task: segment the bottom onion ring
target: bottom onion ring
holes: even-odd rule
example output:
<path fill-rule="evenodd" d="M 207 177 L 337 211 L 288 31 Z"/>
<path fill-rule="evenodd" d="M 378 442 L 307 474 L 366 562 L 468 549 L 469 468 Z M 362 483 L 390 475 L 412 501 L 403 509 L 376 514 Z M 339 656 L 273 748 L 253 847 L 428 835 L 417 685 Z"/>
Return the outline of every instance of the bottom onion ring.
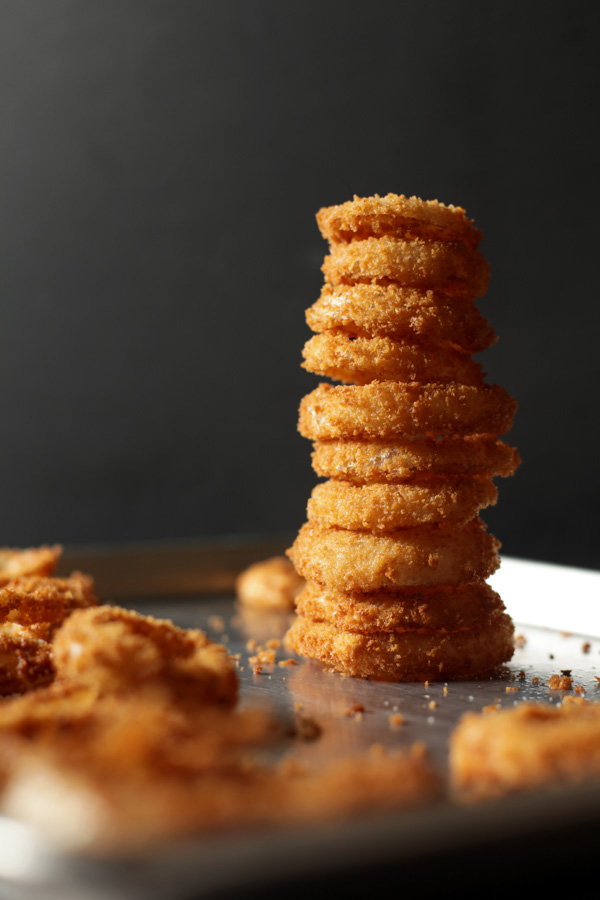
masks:
<path fill-rule="evenodd" d="M 462 437 L 452 437 L 441 440 L 425 439 L 398 441 L 340 441 L 336 440 L 316 441 L 312 457 L 313 467 L 318 476 L 362 483 L 385 481 L 391 482 L 402 481 L 423 473 L 430 475 L 481 475 L 506 477 L 512 475 L 520 462 L 520 457 L 514 448 L 492 436 L 482 435 Z"/>
<path fill-rule="evenodd" d="M 513 653 L 513 623 L 507 614 L 499 613 L 482 627 L 455 632 L 421 632 L 417 631 L 363 634 L 341 630 L 330 624 L 298 616 L 286 636 L 287 645 L 301 655 L 317 659 L 333 670 L 345 675 L 380 680 L 420 681 L 482 678 L 490 674 L 500 665 L 510 659 Z"/>
<path fill-rule="evenodd" d="M 379 535 L 366 532 L 358 532 L 323 526 L 313 522 L 305 523 L 288 553 L 299 573 L 308 580 L 343 590 L 368 591 L 410 586 L 454 585 L 487 579 L 499 566 L 498 551 L 500 544 L 495 538 L 487 533 L 484 523 L 478 518 L 466 525 L 448 527 L 436 525 L 416 527 Z"/>
<path fill-rule="evenodd" d="M 483 581 L 454 587 L 408 588 L 401 591 L 364 593 L 336 591 L 310 581 L 297 599 L 296 609 L 299 614 L 314 620 L 327 621 L 341 630 L 362 633 L 401 631 L 423 629 L 430 631 L 454 631 L 483 626 L 505 608 L 500 596 Z"/>
<path fill-rule="evenodd" d="M 530 790 L 552 783 L 580 783 L 591 777 L 600 777 L 600 704 L 584 702 L 555 705 L 536 703 L 522 703 L 513 708 L 483 714 L 469 713 L 464 715 L 451 737 L 449 758 L 451 781 L 454 788 L 474 799 L 491 798 L 515 791 Z"/>
<path fill-rule="evenodd" d="M 385 532 L 426 523 L 464 524 L 477 516 L 480 510 L 496 503 L 497 490 L 491 478 L 455 478 L 431 478 L 400 484 L 377 484 L 357 485 L 333 479 L 314 487 L 307 509 L 309 519 L 351 530 L 366 530 L 376 532 Z"/>

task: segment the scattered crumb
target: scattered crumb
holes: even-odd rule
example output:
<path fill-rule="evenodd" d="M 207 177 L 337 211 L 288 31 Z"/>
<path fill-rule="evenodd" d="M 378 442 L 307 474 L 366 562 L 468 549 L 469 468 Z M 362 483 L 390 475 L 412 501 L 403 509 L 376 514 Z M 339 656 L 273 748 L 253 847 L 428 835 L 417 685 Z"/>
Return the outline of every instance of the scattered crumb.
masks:
<path fill-rule="evenodd" d="M 521 680 L 525 680 L 526 676 L 524 671 L 520 671 L 517 676 L 518 679 Z"/>
<path fill-rule="evenodd" d="M 225 627 L 225 623 L 223 618 L 218 615 L 211 615 L 208 619 L 208 626 L 212 629 L 220 633 L 224 631 Z"/>
<path fill-rule="evenodd" d="M 507 686 L 505 690 L 506 690 L 507 693 L 511 693 L 518 692 L 519 688 L 516 686 Z"/>
<path fill-rule="evenodd" d="M 570 677 L 572 674 L 572 670 L 570 669 L 561 669 L 561 675 L 563 676 Z"/>
<path fill-rule="evenodd" d="M 566 705 L 579 704 L 587 704 L 588 702 L 586 699 L 580 696 L 566 695 L 563 699 L 562 703 Z"/>
<path fill-rule="evenodd" d="M 431 700 L 428 705 L 429 709 L 433 709 L 437 708 L 438 703 L 437 705 L 436 701 L 432 700 Z"/>
<path fill-rule="evenodd" d="M 500 704 L 496 703 L 497 704 L 490 704 L 482 708 L 482 712 L 486 714 L 497 712 L 501 707 Z"/>
<path fill-rule="evenodd" d="M 273 639 L 268 640 L 266 643 L 266 647 L 269 649 L 278 649 L 281 645 L 281 640 L 273 638 Z"/>
<path fill-rule="evenodd" d="M 582 652 L 585 654 L 589 653 L 591 649 L 591 643 L 586 641 L 582 646 Z"/>
<path fill-rule="evenodd" d="M 250 653 L 254 652 L 254 651 L 257 647 L 257 641 L 254 639 L 249 639 L 246 644 L 246 650 Z"/>
<path fill-rule="evenodd" d="M 253 656 L 249 657 L 249 662 L 256 675 L 258 667 L 261 671 L 264 666 L 272 667 L 275 663 L 275 654 L 274 650 L 270 650 L 258 649 L 257 654 Z"/>
<path fill-rule="evenodd" d="M 277 663 L 279 667 L 285 667 L 294 666 L 298 665 L 298 661 L 292 658 L 281 660 Z"/>
<path fill-rule="evenodd" d="M 532 679 L 532 683 L 534 684 L 538 684 L 540 682 L 540 678 L 538 676 L 534 676 Z"/>
<path fill-rule="evenodd" d="M 560 676 L 556 674 L 552 674 L 546 683 L 552 690 L 571 690 L 573 680 L 571 677 L 564 675 Z"/>
<path fill-rule="evenodd" d="M 524 635 L 520 634 L 516 635 L 514 639 L 514 643 L 515 647 L 519 648 L 523 648 L 526 644 L 527 640 Z"/>
<path fill-rule="evenodd" d="M 444 685 L 443 689 L 443 693 L 446 697 L 448 694 L 448 686 L 446 685 Z"/>
<path fill-rule="evenodd" d="M 550 653 L 549 655 L 549 659 L 554 659 L 554 654 Z"/>
<path fill-rule="evenodd" d="M 389 715 L 389 721 L 390 725 L 394 728 L 401 727 L 404 723 L 404 718 L 401 714 L 397 713 Z"/>
<path fill-rule="evenodd" d="M 577 694 L 581 694 L 586 693 L 586 688 L 582 685 L 576 685 L 574 688 L 574 692 Z"/>

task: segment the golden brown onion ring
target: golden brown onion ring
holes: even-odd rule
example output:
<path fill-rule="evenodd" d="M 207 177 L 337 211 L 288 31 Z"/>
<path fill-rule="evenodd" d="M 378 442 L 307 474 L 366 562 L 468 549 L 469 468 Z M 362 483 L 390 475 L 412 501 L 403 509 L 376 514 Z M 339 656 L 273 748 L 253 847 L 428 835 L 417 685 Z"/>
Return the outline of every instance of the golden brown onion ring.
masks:
<path fill-rule="evenodd" d="M 211 704 L 233 705 L 237 698 L 237 677 L 234 666 L 225 648 L 209 640 L 202 631 L 178 629 L 171 621 L 159 619 L 112 606 L 99 606 L 73 612 L 56 634 L 53 645 L 56 670 L 61 678 L 95 686 L 99 694 L 118 695 L 134 691 L 150 690 L 171 697 L 173 702 L 182 701 L 201 706 Z"/>
<path fill-rule="evenodd" d="M 288 552 L 298 572 L 308 580 L 346 591 L 372 591 L 415 586 L 454 585 L 487 579 L 499 566 L 498 551 L 500 544 L 493 536 L 489 535 L 481 519 L 475 519 L 466 525 L 448 527 L 439 525 L 421 526 L 378 535 L 367 532 L 350 531 L 309 522 L 302 527 L 292 547 Z"/>
<path fill-rule="evenodd" d="M 423 630 L 430 631 L 455 631 L 476 627 L 484 627 L 490 618 L 506 609 L 498 594 L 484 582 L 474 582 L 466 585 L 425 588 L 408 588 L 391 592 L 350 592 L 335 590 L 310 581 L 297 599 L 297 612 L 316 621 L 327 621 L 342 630 L 362 633 Z"/>
<path fill-rule="evenodd" d="M 390 280 L 401 285 L 425 289 L 435 289 L 453 297 L 457 296 L 475 298 L 485 294 L 489 279 L 489 268 L 486 260 L 478 251 L 470 249 L 462 243 L 428 242 L 420 240 L 404 241 L 389 237 L 367 239 L 346 244 L 334 244 L 325 259 L 322 268 L 326 281 L 332 284 L 364 282 L 386 282 Z"/>
<path fill-rule="evenodd" d="M 32 635 L 50 640 L 53 633 L 66 617 L 74 609 L 97 605 L 98 601 L 94 593 L 94 584 L 91 578 L 75 571 L 69 578 L 62 578 L 39 576 L 22 576 L 13 580 L 0 590 L 0 623 L 12 623 L 27 627 Z"/>
<path fill-rule="evenodd" d="M 344 481 L 330 480 L 315 487 L 308 503 L 308 519 L 347 529 L 377 532 L 387 532 L 423 524 L 438 523 L 461 525 L 476 517 L 481 509 L 496 503 L 497 490 L 491 478 L 472 478 L 459 476 L 452 478 L 428 478 L 401 484 L 375 483 L 364 485 L 355 485 Z"/>
<path fill-rule="evenodd" d="M 330 624 L 298 616 L 286 636 L 286 644 L 299 654 L 319 660 L 329 668 L 345 675 L 380 680 L 420 681 L 429 680 L 473 679 L 487 676 L 502 663 L 510 659 L 513 653 L 513 623 L 505 613 L 497 613 L 483 627 L 454 632 L 385 632 L 362 634 L 341 630 Z"/>
<path fill-rule="evenodd" d="M 451 736 L 449 757 L 451 781 L 454 788 L 469 795 L 473 799 L 487 799 L 516 791 L 531 790 L 552 784 L 575 784 L 600 775 L 600 704 L 584 702 L 555 706 L 539 703 L 522 703 L 513 708 L 484 714 L 470 713 L 464 715 Z"/>
<path fill-rule="evenodd" d="M 18 625 L 3 624 L 0 628 L 0 695 L 20 694 L 48 684 L 53 680 L 55 673 L 52 658 L 51 646 L 47 641 L 28 633 L 26 629 Z"/>
<path fill-rule="evenodd" d="M 481 239 L 481 233 L 466 216 L 462 208 L 443 204 L 437 201 L 424 201 L 416 197 L 391 194 L 355 199 L 339 205 L 323 208 L 317 213 L 317 222 L 323 238 L 331 242 L 348 242 L 352 240 L 387 235 L 408 239 L 417 237 L 439 241 L 452 241 L 461 240 L 475 250 Z"/>
<path fill-rule="evenodd" d="M 237 576 L 235 585 L 237 598 L 242 605 L 265 611 L 284 611 L 293 610 L 295 598 L 304 585 L 304 580 L 296 572 L 290 561 L 285 557 L 273 557 L 266 560 L 254 563 Z"/>
<path fill-rule="evenodd" d="M 332 386 L 324 383 L 301 400 L 298 429 L 303 436 L 312 440 L 366 438 L 389 438 L 486 434 L 501 434 L 510 429 L 517 403 L 498 385 L 473 386 L 452 384 L 448 385 L 423 385 L 416 383 L 373 382 L 367 385 L 350 385 Z"/>
<path fill-rule="evenodd" d="M 304 368 L 313 373 L 348 383 L 366 384 L 374 380 L 387 381 L 438 383 L 452 382 L 480 386 L 484 382 L 481 366 L 468 355 L 448 345 L 437 345 L 420 342 L 395 341 L 387 337 L 353 337 L 343 332 L 330 332 L 316 335 L 306 343 L 303 350 Z"/>
<path fill-rule="evenodd" d="M 498 340 L 489 323 L 479 312 L 472 299 L 451 298 L 437 291 L 422 291 L 393 284 L 383 285 L 378 284 L 332 285 L 324 284 L 320 298 L 306 312 L 306 320 L 311 330 L 319 333 L 334 329 L 347 331 L 352 334 L 383 335 L 396 339 L 420 336 L 436 343 L 451 343 L 470 353 L 482 352 Z"/>
<path fill-rule="evenodd" d="M 50 546 L 45 545 L 38 548 L 20 549 L 0 548 L 0 587 L 16 578 L 25 575 L 51 575 L 56 567 L 62 551 L 62 547 L 58 545 Z"/>
<path fill-rule="evenodd" d="M 511 476 L 521 461 L 515 449 L 492 436 L 475 435 L 462 438 L 452 437 L 441 440 L 426 439 L 391 442 L 377 441 L 347 441 L 331 440 L 315 442 L 312 458 L 314 471 L 322 477 L 346 480 L 359 484 L 382 481 L 401 482 L 424 473 L 430 475 Z"/>

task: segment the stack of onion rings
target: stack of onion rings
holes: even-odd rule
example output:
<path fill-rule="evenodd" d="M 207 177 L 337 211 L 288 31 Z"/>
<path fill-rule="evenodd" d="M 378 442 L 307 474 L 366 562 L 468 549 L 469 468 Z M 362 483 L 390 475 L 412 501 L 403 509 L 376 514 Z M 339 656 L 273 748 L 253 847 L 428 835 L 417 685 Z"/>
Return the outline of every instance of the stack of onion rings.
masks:
<path fill-rule="evenodd" d="M 304 368 L 344 384 L 322 384 L 301 401 L 299 432 L 314 442 L 313 464 L 317 474 L 330 479 L 315 488 L 308 504 L 308 520 L 288 553 L 307 585 L 297 601 L 297 617 L 286 637 L 289 647 L 347 675 L 398 680 L 468 678 L 486 675 L 513 655 L 513 627 L 500 599 L 484 582 L 498 566 L 498 541 L 487 533 L 478 512 L 497 501 L 493 477 L 511 475 L 520 461 L 517 452 L 497 437 L 510 429 L 517 404 L 499 385 L 486 385 L 480 366 L 470 357 L 495 342 L 495 334 L 474 304 L 487 288 L 489 266 L 477 249 L 481 235 L 461 208 L 391 194 L 360 199 L 319 211 L 317 221 L 331 248 L 323 266 L 326 282 L 319 300 L 307 312 L 307 322 L 316 335 L 304 346 Z"/>

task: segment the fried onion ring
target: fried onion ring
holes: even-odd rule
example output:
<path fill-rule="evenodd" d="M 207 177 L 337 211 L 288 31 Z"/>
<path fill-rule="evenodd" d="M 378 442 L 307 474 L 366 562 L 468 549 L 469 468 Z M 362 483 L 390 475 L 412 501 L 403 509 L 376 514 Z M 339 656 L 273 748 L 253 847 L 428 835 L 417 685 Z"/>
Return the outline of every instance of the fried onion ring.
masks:
<path fill-rule="evenodd" d="M 298 572 L 308 580 L 346 591 L 370 591 L 414 586 L 453 585 L 486 579 L 499 567 L 498 551 L 500 544 L 495 538 L 487 533 L 484 523 L 478 518 L 463 526 L 428 525 L 377 535 L 367 532 L 350 531 L 309 522 L 302 527 L 292 547 L 288 552 Z"/>
<path fill-rule="evenodd" d="M 254 563 L 237 576 L 235 584 L 237 598 L 241 605 L 267 611 L 287 611 L 293 609 L 295 598 L 304 585 L 304 580 L 296 572 L 290 561 L 285 557 L 273 557 L 266 560 Z"/>
<path fill-rule="evenodd" d="M 438 383 L 452 382 L 480 386 L 483 382 L 482 368 L 470 356 L 447 345 L 436 345 L 418 342 L 395 341 L 387 337 L 352 337 L 343 332 L 328 332 L 323 334 L 317 334 L 306 343 L 303 350 L 304 368 L 311 372 L 344 382 L 363 385 L 375 380 L 388 381 Z"/>
<path fill-rule="evenodd" d="M 469 475 L 508 477 L 513 474 L 521 460 L 515 449 L 494 437 L 481 435 L 463 437 L 452 437 L 441 440 L 427 439 L 391 442 L 375 441 L 342 441 L 332 440 L 315 442 L 312 457 L 313 467 L 318 476 L 350 481 L 359 484 L 384 481 L 399 482 L 424 474 L 440 476 Z"/>
<path fill-rule="evenodd" d="M 405 241 L 387 237 L 371 238 L 346 244 L 331 245 L 330 253 L 325 259 L 322 268 L 326 281 L 332 284 L 364 282 L 384 282 L 391 280 L 400 285 L 428 289 L 434 289 L 450 295 L 474 298 L 486 294 L 489 278 L 489 267 L 486 260 L 478 251 L 470 249 L 462 243 L 426 242 L 421 240 Z"/>
<path fill-rule="evenodd" d="M 454 632 L 431 631 L 382 632 L 366 634 L 344 631 L 326 622 L 318 622 L 299 615 L 286 635 L 286 644 L 297 653 L 319 660 L 329 668 L 345 675 L 380 680 L 420 681 L 481 678 L 488 675 L 513 655 L 513 623 L 507 614 L 497 612 L 483 627 Z"/>
<path fill-rule="evenodd" d="M 22 576 L 13 580 L 0 590 L 0 623 L 13 623 L 27 627 L 30 633 L 49 641 L 53 633 L 66 617 L 74 609 L 97 605 L 98 600 L 94 593 L 93 579 L 76 571 L 68 578 L 61 578 L 38 576 Z"/>
<path fill-rule="evenodd" d="M 499 612 L 504 612 L 505 608 L 498 594 L 484 582 L 479 582 L 451 587 L 443 586 L 428 588 L 409 588 L 392 592 L 348 592 L 331 589 L 310 581 L 297 599 L 297 612 L 308 618 L 319 621 L 327 621 L 340 630 L 367 634 L 379 632 L 427 630 L 425 631 L 455 631 L 476 627 L 481 627 Z"/>
<path fill-rule="evenodd" d="M 510 429 L 517 403 L 499 385 L 484 385 L 480 387 L 465 385 L 422 385 L 418 383 L 374 382 L 367 385 L 321 385 L 301 400 L 298 429 L 304 437 L 314 440 L 329 439 L 411 437 L 480 434 L 501 434 Z"/>
<path fill-rule="evenodd" d="M 459 477 L 450 478 L 430 478 L 399 484 L 374 483 L 365 485 L 354 485 L 344 481 L 330 480 L 315 487 L 308 502 L 308 519 L 351 530 L 386 532 L 428 523 L 444 523 L 450 525 L 462 525 L 476 517 L 481 509 L 496 503 L 497 491 L 491 478 Z"/>
<path fill-rule="evenodd" d="M 171 621 L 145 616 L 117 607 L 100 606 L 75 611 L 56 633 L 53 646 L 57 673 L 62 678 L 96 686 L 99 694 L 123 694 L 133 690 L 142 691 L 147 690 L 168 695 L 174 702 L 233 705 L 237 698 L 237 677 L 234 666 L 225 648 L 209 640 L 202 631 L 178 629 Z"/>
<path fill-rule="evenodd" d="M 316 218 L 322 236 L 330 242 L 348 242 L 352 240 L 387 235 L 408 239 L 419 238 L 440 241 L 462 241 L 475 250 L 482 237 L 481 233 L 466 216 L 462 208 L 443 204 L 437 201 L 425 201 L 414 196 L 409 196 L 390 194 L 382 197 L 378 195 L 361 199 L 355 196 L 353 200 L 337 205 L 320 209 Z"/>
<path fill-rule="evenodd" d="M 488 799 L 516 791 L 531 790 L 552 783 L 576 784 L 600 775 L 600 704 L 584 702 L 557 706 L 538 703 L 521 703 L 513 708 L 484 714 L 470 713 L 464 715 L 451 736 L 449 757 L 451 782 L 455 789 L 466 794 L 472 799 Z"/>
<path fill-rule="evenodd" d="M 325 284 L 318 300 L 306 312 L 306 321 L 312 331 L 319 333 L 331 330 L 343 330 L 353 334 L 384 335 L 396 339 L 420 336 L 437 343 L 451 343 L 470 353 L 482 352 L 498 340 L 493 329 L 479 312 L 472 299 L 451 298 L 437 291 L 419 291 L 393 284 L 384 285 L 376 284 L 336 285 Z"/>
<path fill-rule="evenodd" d="M 0 548 L 0 587 L 17 577 L 25 575 L 40 575 L 45 576 L 50 575 L 54 572 L 62 551 L 62 547 L 58 545 L 50 546 L 45 545 L 38 548 L 21 549 Z"/>
<path fill-rule="evenodd" d="M 53 680 L 55 673 L 52 658 L 51 645 L 46 641 L 28 633 L 26 629 L 18 625 L 4 624 L 0 627 L 0 695 L 20 694 L 48 684 Z"/>

